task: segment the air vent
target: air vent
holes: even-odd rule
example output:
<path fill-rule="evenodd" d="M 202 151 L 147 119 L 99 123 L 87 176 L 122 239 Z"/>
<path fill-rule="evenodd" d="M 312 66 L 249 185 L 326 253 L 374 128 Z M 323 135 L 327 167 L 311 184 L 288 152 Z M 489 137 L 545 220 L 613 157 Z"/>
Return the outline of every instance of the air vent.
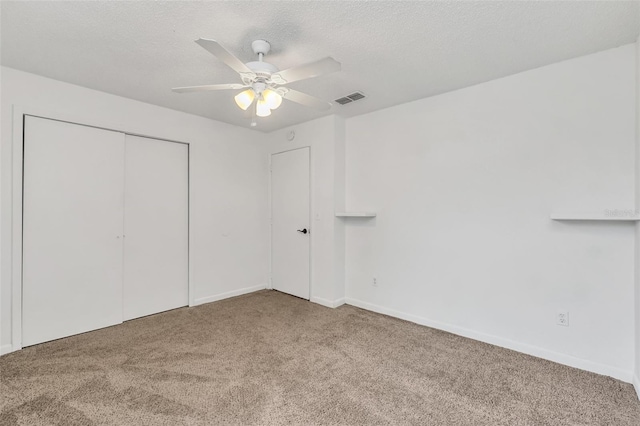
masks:
<path fill-rule="evenodd" d="M 341 105 L 343 105 L 360 100 L 361 99 L 365 98 L 364 94 L 360 92 L 355 92 L 351 94 L 341 98 L 335 100 L 335 102 Z"/>
<path fill-rule="evenodd" d="M 336 99 L 335 102 L 340 103 L 338 104 L 344 105 L 348 103 L 353 102 L 352 100 L 347 97 L 341 97 L 343 98 Z"/>

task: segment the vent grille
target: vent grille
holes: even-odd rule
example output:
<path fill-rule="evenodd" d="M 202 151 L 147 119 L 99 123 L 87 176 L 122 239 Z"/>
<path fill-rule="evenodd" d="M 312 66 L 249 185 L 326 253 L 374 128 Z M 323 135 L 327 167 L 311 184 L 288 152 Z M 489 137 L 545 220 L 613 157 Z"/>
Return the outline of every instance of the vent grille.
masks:
<path fill-rule="evenodd" d="M 343 105 L 360 100 L 365 98 L 365 95 L 361 92 L 355 92 L 351 94 L 337 99 L 336 98 L 335 102 L 341 105 Z"/>

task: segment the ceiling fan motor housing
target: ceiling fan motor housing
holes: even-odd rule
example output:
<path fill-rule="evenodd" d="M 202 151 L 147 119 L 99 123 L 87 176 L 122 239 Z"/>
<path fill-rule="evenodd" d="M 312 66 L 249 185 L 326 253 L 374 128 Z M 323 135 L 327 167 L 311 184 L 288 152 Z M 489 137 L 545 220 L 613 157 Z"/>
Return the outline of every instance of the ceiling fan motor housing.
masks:
<path fill-rule="evenodd" d="M 247 67 L 252 70 L 255 74 L 259 76 L 263 75 L 268 76 L 272 76 L 270 75 L 279 71 L 279 70 L 276 66 L 267 62 L 259 61 L 254 61 L 246 63 Z"/>
<path fill-rule="evenodd" d="M 271 75 L 279 71 L 277 67 L 272 64 L 265 62 L 259 61 L 247 62 L 245 65 L 255 73 L 255 78 L 249 81 L 247 81 L 244 83 L 251 85 L 257 93 L 261 93 L 264 88 L 258 92 L 256 85 L 261 85 L 266 87 L 267 84 L 271 82 Z"/>

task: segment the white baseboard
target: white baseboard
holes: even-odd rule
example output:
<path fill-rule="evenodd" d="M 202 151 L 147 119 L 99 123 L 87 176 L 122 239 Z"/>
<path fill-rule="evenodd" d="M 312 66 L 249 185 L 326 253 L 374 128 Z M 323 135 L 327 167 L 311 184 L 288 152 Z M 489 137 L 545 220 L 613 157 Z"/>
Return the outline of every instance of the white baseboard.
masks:
<path fill-rule="evenodd" d="M 637 374 L 639 373 L 636 373 L 633 378 L 633 385 L 635 389 L 639 400 L 640 400 L 640 378 Z"/>
<path fill-rule="evenodd" d="M 0 355 L 3 355 L 13 352 L 13 348 L 11 344 L 6 344 L 1 346 L 0 347 Z"/>
<path fill-rule="evenodd" d="M 633 383 L 633 372 L 556 352 L 534 346 L 456 326 L 401 312 L 347 297 L 345 303 L 364 309 L 398 318 L 465 337 L 516 351 L 572 367 L 612 377 L 628 383 Z M 639 386 L 635 385 L 637 391 Z"/>
<path fill-rule="evenodd" d="M 256 286 L 244 288 L 214 295 L 201 298 L 195 299 L 193 304 L 190 306 L 197 306 L 202 304 L 209 303 L 229 298 L 262 290 L 267 288 L 266 284 L 262 284 Z"/>
<path fill-rule="evenodd" d="M 338 307 L 346 303 L 344 298 L 339 299 L 332 301 L 331 301 L 327 299 L 316 297 L 311 297 L 310 300 L 311 302 L 319 304 L 325 306 L 325 307 L 334 308 Z"/>

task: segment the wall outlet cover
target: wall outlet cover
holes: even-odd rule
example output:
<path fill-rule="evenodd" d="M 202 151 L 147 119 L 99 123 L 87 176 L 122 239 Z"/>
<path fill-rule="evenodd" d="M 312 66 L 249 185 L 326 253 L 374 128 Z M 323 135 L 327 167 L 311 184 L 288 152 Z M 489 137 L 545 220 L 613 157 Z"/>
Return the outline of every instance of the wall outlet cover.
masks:
<path fill-rule="evenodd" d="M 557 312 L 556 321 L 557 325 L 565 326 L 569 326 L 569 312 L 567 311 L 559 311 Z"/>

